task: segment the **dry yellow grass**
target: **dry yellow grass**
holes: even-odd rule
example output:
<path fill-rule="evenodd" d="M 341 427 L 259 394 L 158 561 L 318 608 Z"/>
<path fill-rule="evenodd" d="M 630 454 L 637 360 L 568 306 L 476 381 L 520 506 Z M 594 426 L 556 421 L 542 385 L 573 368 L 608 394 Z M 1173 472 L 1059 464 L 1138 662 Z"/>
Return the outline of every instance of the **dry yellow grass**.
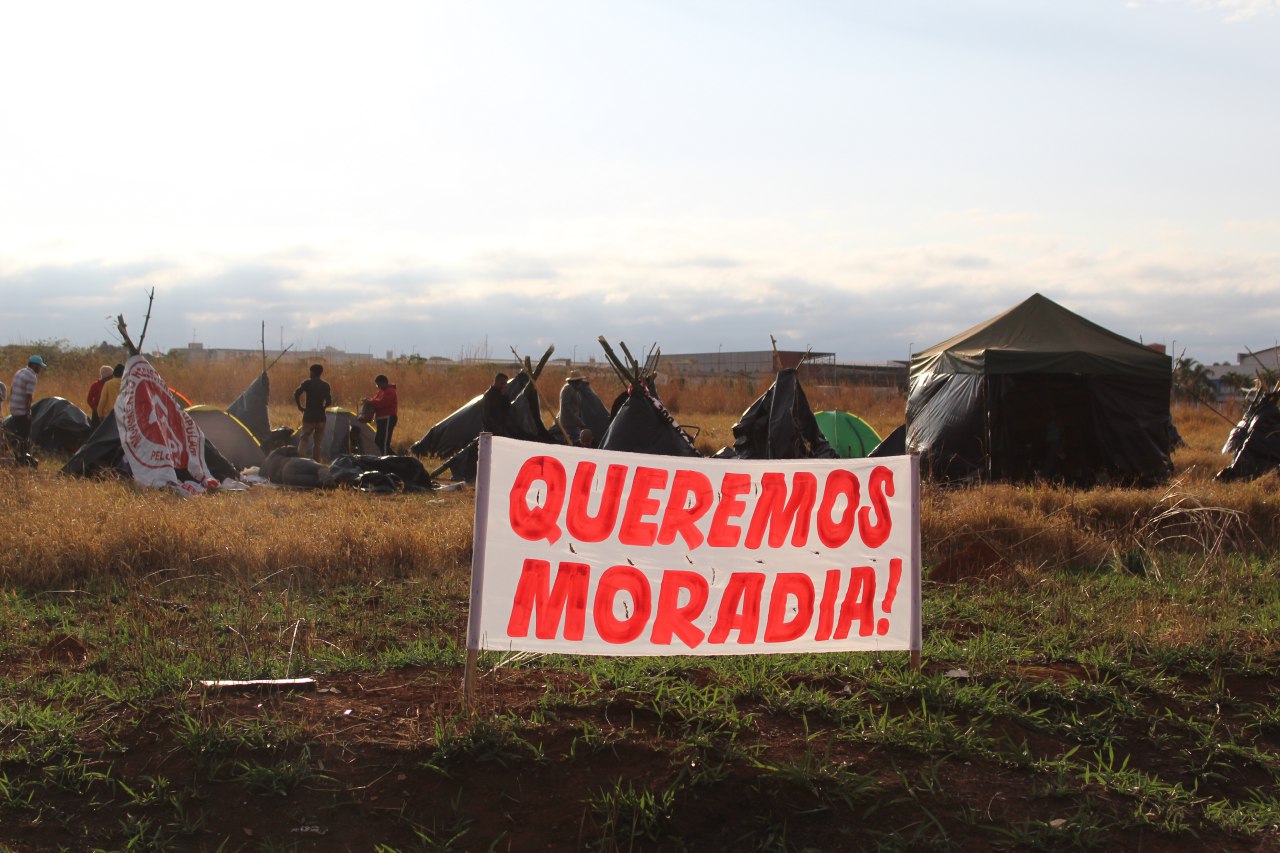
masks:
<path fill-rule="evenodd" d="M 158 583 L 193 577 L 210 578 L 238 586 L 284 573 L 307 585 L 368 581 L 417 574 L 450 574 L 470 564 L 473 507 L 470 493 L 448 492 L 432 495 L 371 496 L 353 491 L 306 492 L 266 488 L 187 499 L 113 479 L 87 481 L 40 472 L 0 468 L 0 513 L 7 521 L 0 529 L 0 582 L 32 588 L 64 588 L 91 582 L 149 578 Z"/>

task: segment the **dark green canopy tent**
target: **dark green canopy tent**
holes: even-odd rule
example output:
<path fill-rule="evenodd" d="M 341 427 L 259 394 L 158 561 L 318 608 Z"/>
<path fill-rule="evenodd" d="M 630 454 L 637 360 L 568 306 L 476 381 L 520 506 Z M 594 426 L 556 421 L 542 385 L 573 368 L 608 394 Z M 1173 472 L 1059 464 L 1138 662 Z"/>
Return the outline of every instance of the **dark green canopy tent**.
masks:
<path fill-rule="evenodd" d="M 1173 363 L 1167 355 L 1101 327 L 1037 293 L 1014 308 L 912 356 L 906 418 L 908 451 L 925 454 L 925 470 L 937 478 L 1017 480 L 1042 476 L 1060 478 L 1083 485 L 1107 481 L 1156 482 L 1170 474 L 1170 402 Z"/>

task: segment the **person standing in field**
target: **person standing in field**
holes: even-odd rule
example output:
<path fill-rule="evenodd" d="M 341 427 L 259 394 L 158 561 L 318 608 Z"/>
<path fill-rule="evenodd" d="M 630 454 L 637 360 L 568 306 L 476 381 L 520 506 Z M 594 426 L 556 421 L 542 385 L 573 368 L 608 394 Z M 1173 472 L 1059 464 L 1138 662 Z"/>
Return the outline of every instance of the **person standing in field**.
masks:
<path fill-rule="evenodd" d="M 100 390 L 98 401 L 95 407 L 95 412 L 100 424 L 113 409 L 121 387 L 121 381 L 124 371 L 124 365 L 118 363 L 112 370 L 111 375 L 104 383 Z"/>
<path fill-rule="evenodd" d="M 398 404 L 397 385 L 389 383 L 388 376 L 379 374 L 374 380 L 378 390 L 374 396 L 364 401 L 371 409 L 372 418 L 376 428 L 375 441 L 382 455 L 391 455 L 392 436 L 398 419 Z"/>
<path fill-rule="evenodd" d="M 320 378 L 324 369 L 322 364 L 312 364 L 309 369 L 310 377 L 302 381 L 294 393 L 295 404 L 302 413 L 302 425 L 298 433 L 298 454 L 304 456 L 308 455 L 316 462 L 322 461 L 322 448 L 326 425 L 326 409 L 333 405 L 330 384 Z M 307 441 L 312 441 L 310 454 L 307 450 Z"/>
<path fill-rule="evenodd" d="M 587 384 L 587 380 L 575 370 L 571 370 L 568 374 L 559 394 L 559 411 L 557 415 L 557 420 L 570 445 L 577 444 L 582 429 L 586 426 L 581 413 L 581 389 L 583 385 Z"/>
<path fill-rule="evenodd" d="M 104 384 L 113 374 L 113 367 L 106 365 L 100 366 L 99 378 L 90 385 L 87 396 L 87 404 L 90 415 L 90 428 L 95 430 L 101 421 L 97 411 L 97 407 Z"/>
<path fill-rule="evenodd" d="M 510 427 L 509 402 L 506 395 L 506 386 L 509 380 L 506 374 L 500 372 L 495 375 L 493 383 L 484 393 L 481 404 L 481 426 L 482 432 L 488 432 L 496 436 L 509 436 L 513 433 Z"/>
<path fill-rule="evenodd" d="M 31 424 L 31 408 L 37 384 L 37 376 L 47 366 L 41 356 L 33 354 L 29 358 L 27 366 L 17 371 L 12 381 L 10 399 L 10 411 L 11 417 L 10 430 L 17 439 L 14 446 L 16 458 L 23 459 L 28 455 L 28 442 Z"/>

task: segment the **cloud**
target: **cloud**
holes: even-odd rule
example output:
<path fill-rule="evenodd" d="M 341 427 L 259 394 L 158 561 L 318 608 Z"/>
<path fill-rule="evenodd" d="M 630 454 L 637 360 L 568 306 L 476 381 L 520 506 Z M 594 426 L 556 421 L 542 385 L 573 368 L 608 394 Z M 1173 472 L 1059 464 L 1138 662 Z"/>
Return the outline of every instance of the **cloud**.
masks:
<path fill-rule="evenodd" d="M 1273 14 L 1280 12 L 1280 0 L 1155 0 L 1148 2 L 1141 0 L 1133 0 L 1125 4 L 1128 8 L 1140 8 L 1158 3 L 1165 4 L 1172 2 L 1184 3 L 1198 9 L 1223 13 L 1228 22 L 1242 22 L 1256 17 Z"/>
<path fill-rule="evenodd" d="M 1036 291 L 1129 338 L 1172 343 L 1204 363 L 1229 358 L 1246 346 L 1268 345 L 1273 340 L 1280 253 L 1257 250 L 1255 236 L 1277 234 L 1276 222 L 1225 223 L 1199 250 L 1193 240 L 1168 243 L 1163 233 L 1122 246 L 1093 247 L 1007 220 L 1005 229 L 956 242 L 843 248 L 828 234 L 807 244 L 781 232 L 772 241 L 723 239 L 708 253 L 690 254 L 680 239 L 625 250 L 617 240 L 573 252 L 541 251 L 519 246 L 452 257 L 447 263 L 405 252 L 353 257 L 332 249 L 302 246 L 283 252 L 237 257 L 150 258 L 109 264 L 95 259 L 21 268 L 0 264 L 0 289 L 32 297 L 2 307 L 10 343 L 60 339 L 86 344 L 112 338 L 114 314 L 138 321 L 146 306 L 146 289 L 155 284 L 156 304 L 148 340 L 156 348 L 183 346 L 193 336 L 208 346 L 256 346 L 262 323 L 298 346 L 330 345 L 361 352 L 456 356 L 485 350 L 502 357 L 511 345 L 529 353 L 555 342 L 561 355 L 599 356 L 596 337 L 661 346 L 664 352 L 766 349 L 771 333 L 787 348 L 811 347 L 851 360 L 892 360 L 940 341 L 1013 306 Z M 1243 232 L 1248 238 L 1234 243 L 1226 237 Z"/>

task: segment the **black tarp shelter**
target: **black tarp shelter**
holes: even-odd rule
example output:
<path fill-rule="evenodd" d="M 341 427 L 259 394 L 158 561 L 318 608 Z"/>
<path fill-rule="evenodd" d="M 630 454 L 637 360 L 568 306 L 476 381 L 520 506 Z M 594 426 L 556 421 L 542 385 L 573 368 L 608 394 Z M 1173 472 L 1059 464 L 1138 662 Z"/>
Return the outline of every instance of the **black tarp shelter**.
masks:
<path fill-rule="evenodd" d="M 716 458 L 771 459 L 839 458 L 821 430 L 797 376 L 795 367 L 778 371 L 773 385 L 749 407 L 732 427 L 734 442 L 716 454 Z"/>
<path fill-rule="evenodd" d="M 225 411 L 247 428 L 260 445 L 268 442 L 271 436 L 271 429 L 268 410 L 270 385 L 268 373 L 264 370 Z"/>
<path fill-rule="evenodd" d="M 1108 481 L 1155 482 L 1170 473 L 1170 406 L 1172 358 L 1097 325 L 1037 293 L 1014 308 L 912 356 L 906 419 L 908 451 L 924 453 L 926 471 L 936 478 L 1016 480 L 1045 476 L 1085 485 Z"/>
<path fill-rule="evenodd" d="M 632 383 L 615 404 L 615 410 L 608 428 L 599 443 L 600 449 L 670 456 L 699 456 L 691 437 L 679 427 L 661 402 L 650 379 L 639 383 Z"/>
<path fill-rule="evenodd" d="M 32 407 L 29 440 L 44 451 L 72 453 L 86 441 L 92 432 L 89 419 L 76 405 L 61 397 L 48 397 L 35 402 Z"/>
<path fill-rule="evenodd" d="M 479 394 L 430 428 L 427 433 L 410 447 L 410 452 L 417 456 L 434 456 L 445 460 L 466 448 L 480 434 L 483 424 L 483 394 Z M 543 423 L 537 391 L 530 381 L 527 373 L 521 371 L 508 381 L 504 389 L 508 402 L 508 428 L 510 436 L 525 440 L 547 443 L 554 441 Z M 473 446 L 468 452 L 457 457 L 449 468 L 453 480 L 474 481 L 477 468 L 476 451 Z"/>

